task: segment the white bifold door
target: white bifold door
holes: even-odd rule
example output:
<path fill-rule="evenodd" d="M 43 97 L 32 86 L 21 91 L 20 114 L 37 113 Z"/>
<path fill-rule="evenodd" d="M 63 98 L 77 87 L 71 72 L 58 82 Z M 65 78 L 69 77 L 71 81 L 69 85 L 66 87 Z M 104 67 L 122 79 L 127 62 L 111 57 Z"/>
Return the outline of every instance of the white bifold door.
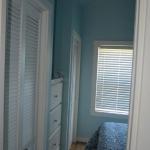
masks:
<path fill-rule="evenodd" d="M 5 82 L 5 121 L 4 144 L 4 150 L 37 150 L 36 145 L 37 139 L 38 117 L 38 108 L 40 88 L 39 87 L 40 69 L 41 59 L 40 57 L 42 52 L 41 41 L 41 34 L 42 14 L 41 10 L 30 0 L 7 0 L 7 16 L 6 39 L 6 46 Z"/>
<path fill-rule="evenodd" d="M 24 21 L 24 39 L 23 37 L 24 43 L 23 41 L 24 47 L 24 61 L 23 68 L 24 66 L 23 72 L 22 88 L 23 108 L 23 113 L 22 120 L 23 126 L 22 135 L 23 149 L 29 148 L 29 150 L 30 150 L 34 149 L 35 145 L 36 130 L 36 126 L 37 122 L 36 123 L 37 118 L 36 114 L 38 98 L 38 85 L 39 59 L 39 42 L 40 38 L 39 34 L 40 26 L 40 14 L 38 10 L 34 7 L 28 3 L 27 2 L 25 6 Z"/>

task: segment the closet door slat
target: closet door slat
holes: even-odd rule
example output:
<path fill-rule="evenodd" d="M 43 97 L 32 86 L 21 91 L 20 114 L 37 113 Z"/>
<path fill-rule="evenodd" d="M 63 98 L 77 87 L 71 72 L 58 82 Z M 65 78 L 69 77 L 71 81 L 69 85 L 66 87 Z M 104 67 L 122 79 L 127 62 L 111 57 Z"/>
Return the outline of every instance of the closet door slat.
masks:
<path fill-rule="evenodd" d="M 5 120 L 4 145 L 4 149 L 7 150 L 17 150 L 18 142 L 18 112 L 19 96 L 19 92 L 20 86 L 19 88 L 20 77 L 19 64 L 20 38 L 21 16 L 21 5 L 20 0 L 8 0 L 7 11 L 7 18 L 6 37 L 6 42 L 5 69 Z"/>

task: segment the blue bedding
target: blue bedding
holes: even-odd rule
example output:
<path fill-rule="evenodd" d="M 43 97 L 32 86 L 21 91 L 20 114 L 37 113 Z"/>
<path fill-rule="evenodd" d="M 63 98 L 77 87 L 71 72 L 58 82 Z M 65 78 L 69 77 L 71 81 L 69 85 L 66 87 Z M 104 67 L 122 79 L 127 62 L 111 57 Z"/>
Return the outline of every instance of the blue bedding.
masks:
<path fill-rule="evenodd" d="M 105 122 L 99 128 L 94 134 L 93 136 L 88 143 L 85 149 L 86 150 L 126 150 L 127 136 L 128 125 L 126 124 L 121 123 Z"/>

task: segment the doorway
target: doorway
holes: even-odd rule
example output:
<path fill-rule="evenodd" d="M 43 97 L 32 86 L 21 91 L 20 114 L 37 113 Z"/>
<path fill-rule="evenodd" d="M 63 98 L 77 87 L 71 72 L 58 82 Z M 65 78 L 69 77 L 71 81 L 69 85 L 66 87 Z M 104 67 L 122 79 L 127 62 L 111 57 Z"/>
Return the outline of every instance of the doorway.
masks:
<path fill-rule="evenodd" d="M 97 1 L 91 1 L 86 5 L 84 6 L 82 20 L 82 44 L 82 62 L 80 86 L 81 87 L 80 100 L 78 120 L 78 142 L 86 142 L 88 141 L 103 122 L 110 122 L 126 124 L 126 129 L 128 129 L 128 122 L 129 104 L 133 99 L 129 93 L 134 93 L 134 90 L 130 91 L 129 92 L 130 88 L 134 87 L 134 79 L 132 81 L 132 74 L 135 79 L 135 75 L 131 73 L 135 71 L 134 64 L 132 68 L 136 55 L 134 52 L 132 44 L 130 45 L 122 43 L 123 42 L 132 43 L 134 34 L 134 13 L 135 3 L 130 1 L 115 1 L 116 5 L 112 0 L 110 4 L 108 1 Z M 99 58 L 99 62 L 94 66 L 98 68 L 97 74 L 98 72 L 99 83 L 97 83 L 97 101 L 92 96 L 93 86 L 92 76 L 93 72 L 96 74 L 93 70 L 93 61 Z M 105 43 L 100 45 L 94 50 L 94 45 L 97 41 Z M 116 99 L 114 95 L 118 96 L 121 101 L 119 101 L 119 105 L 114 103 L 113 103 Z M 93 58 L 94 52 L 97 52 L 97 57 Z M 124 19 L 124 25 L 119 23 Z M 94 96 L 96 96 L 96 90 L 94 90 Z M 103 94 L 103 96 L 100 102 L 99 99 Z M 105 85 L 102 87 L 105 89 L 101 89 L 101 85 Z M 115 111 L 117 106 L 118 111 L 119 112 Z M 128 130 L 125 130 L 127 135 Z M 127 23 L 129 28 L 125 25 Z M 129 67 L 131 69 L 128 73 Z M 96 84 L 94 84 L 95 89 L 96 88 Z M 118 42 L 115 44 L 112 42 Z M 131 48 L 131 51 L 127 48 Z M 106 99 L 111 101 L 105 101 Z M 96 82 L 96 79 L 93 80 Z M 105 8 L 109 8 L 108 10 Z M 127 84 L 131 84 L 128 86 Z M 114 111 L 111 109 L 115 109 Z"/>

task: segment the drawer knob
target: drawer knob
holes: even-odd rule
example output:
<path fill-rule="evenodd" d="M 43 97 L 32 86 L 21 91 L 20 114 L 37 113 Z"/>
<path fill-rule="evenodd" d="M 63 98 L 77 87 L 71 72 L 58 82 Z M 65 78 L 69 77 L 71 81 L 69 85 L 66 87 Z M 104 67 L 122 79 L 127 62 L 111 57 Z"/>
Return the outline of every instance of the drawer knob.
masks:
<path fill-rule="evenodd" d="M 55 98 L 59 97 L 57 96 L 59 95 L 54 95 Z"/>
<path fill-rule="evenodd" d="M 54 120 L 54 122 L 58 122 L 58 120 Z"/>
<path fill-rule="evenodd" d="M 56 143 L 54 143 L 53 146 L 56 146 Z"/>

